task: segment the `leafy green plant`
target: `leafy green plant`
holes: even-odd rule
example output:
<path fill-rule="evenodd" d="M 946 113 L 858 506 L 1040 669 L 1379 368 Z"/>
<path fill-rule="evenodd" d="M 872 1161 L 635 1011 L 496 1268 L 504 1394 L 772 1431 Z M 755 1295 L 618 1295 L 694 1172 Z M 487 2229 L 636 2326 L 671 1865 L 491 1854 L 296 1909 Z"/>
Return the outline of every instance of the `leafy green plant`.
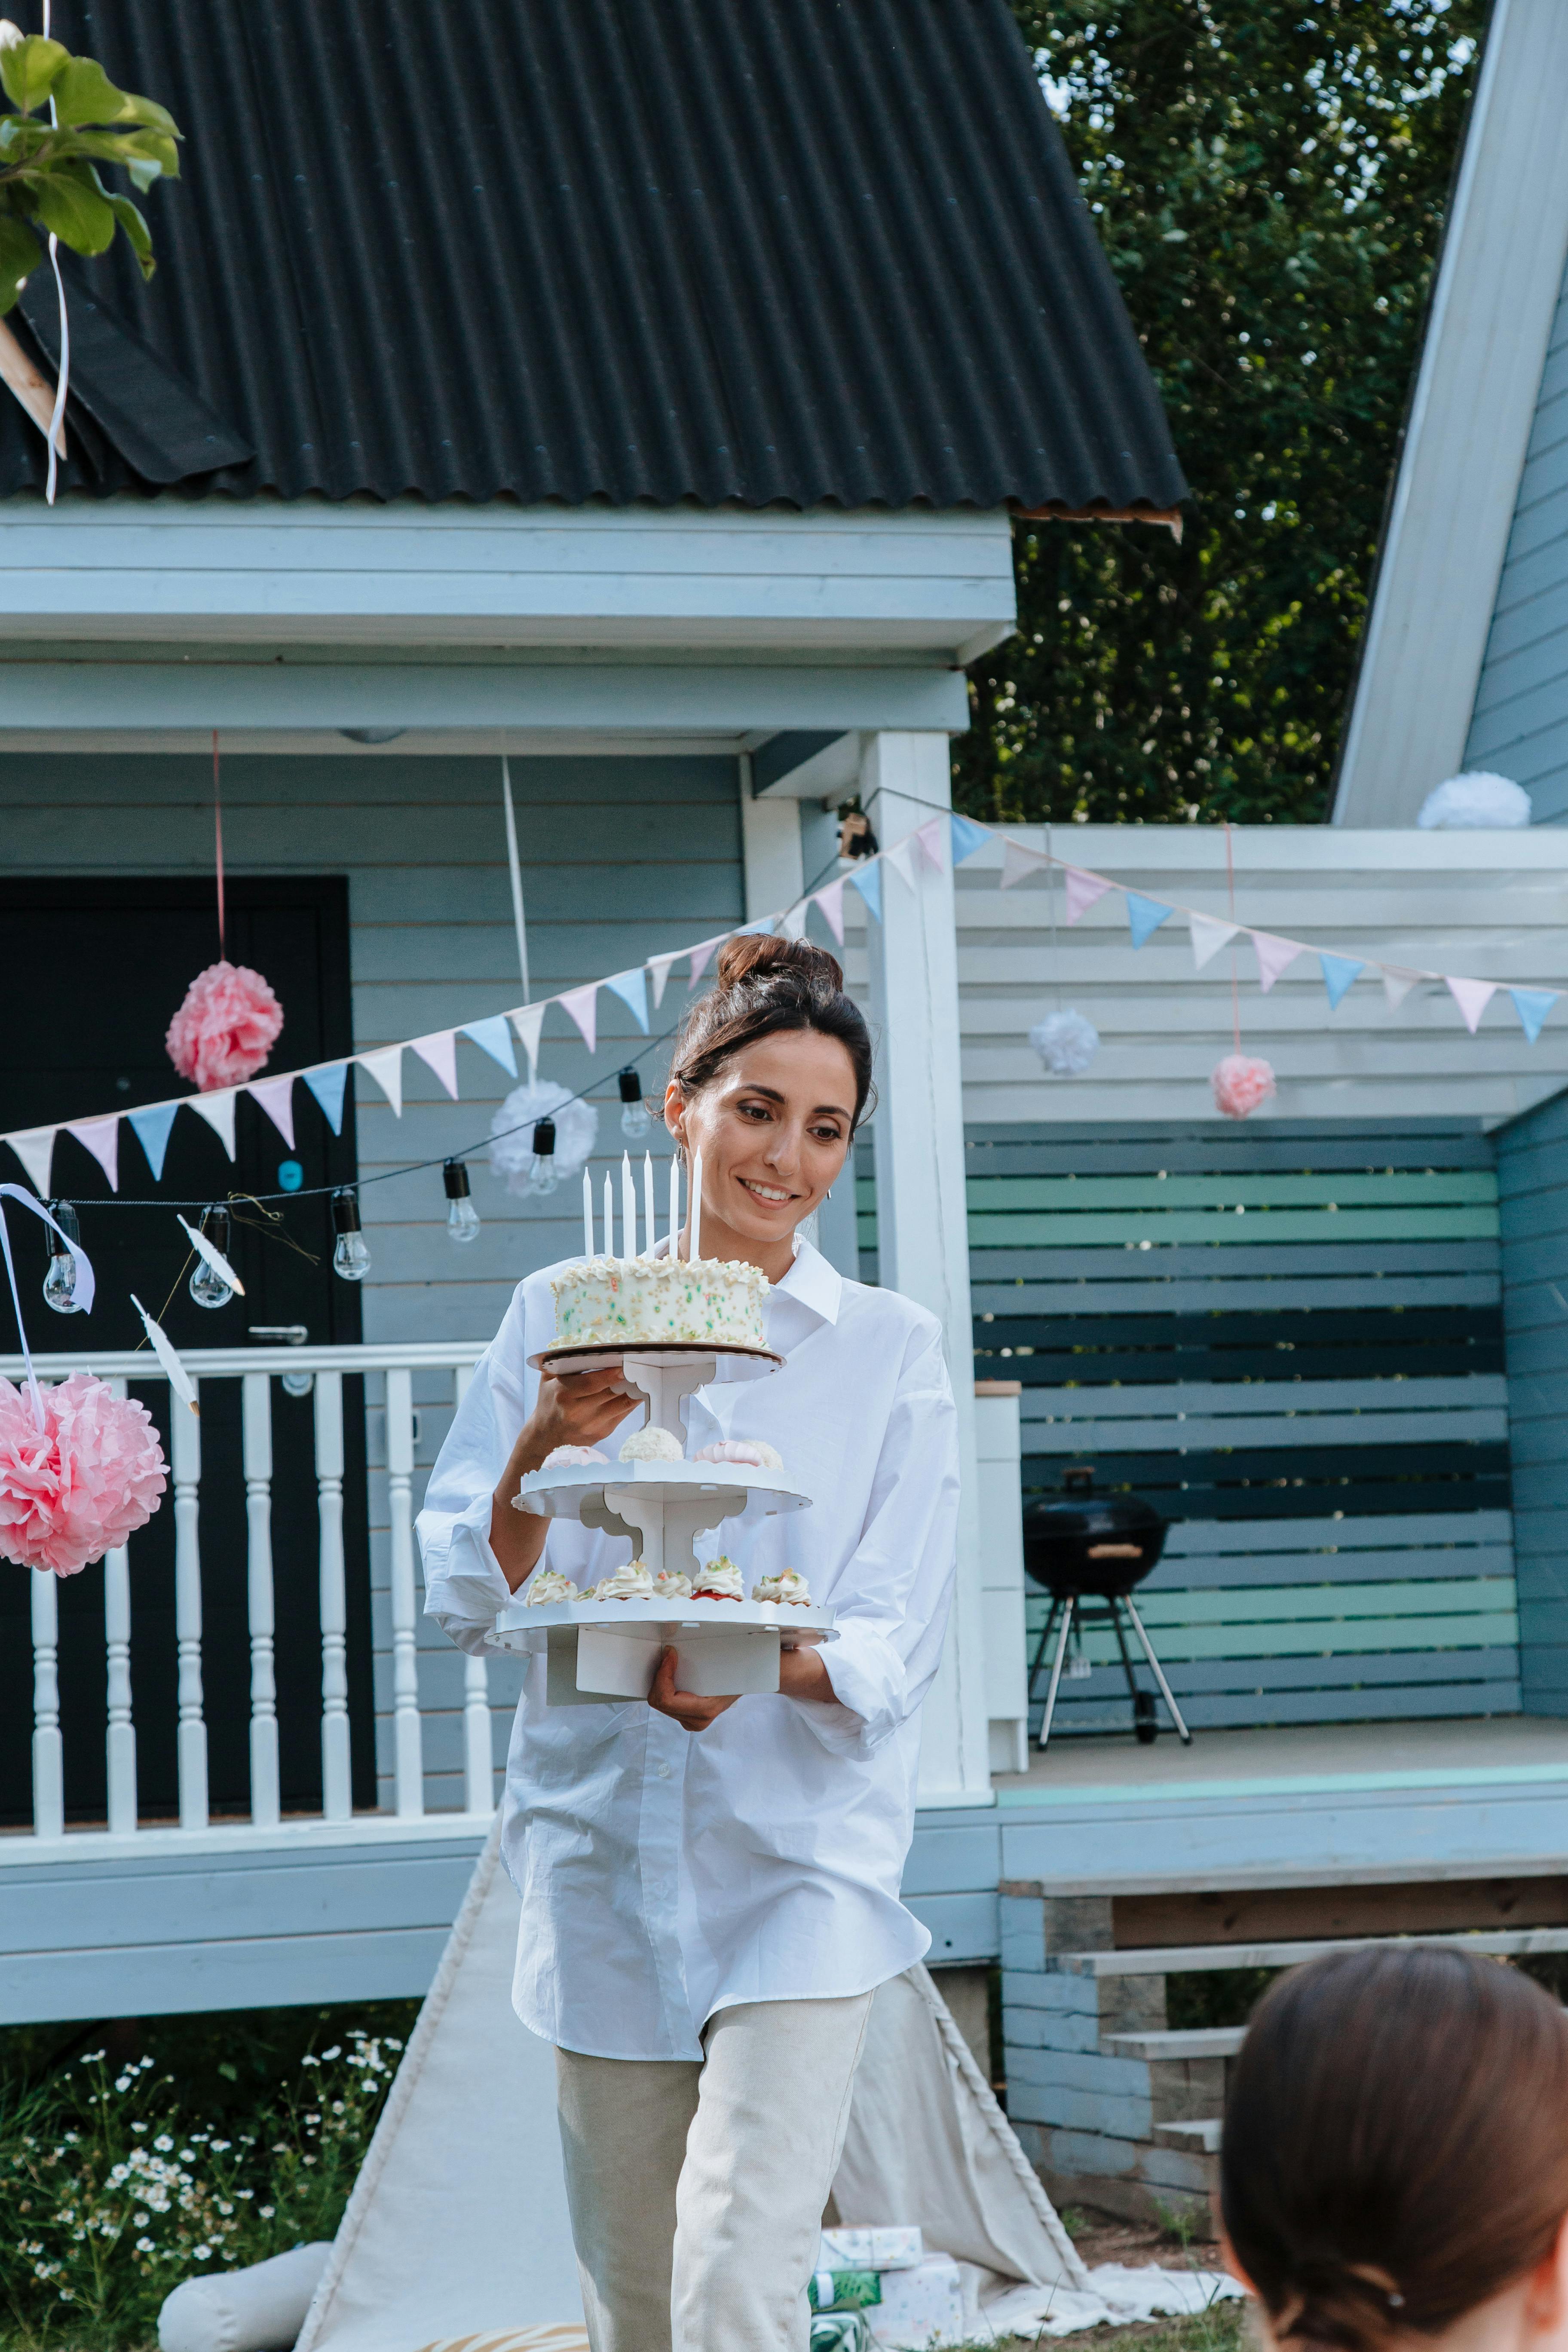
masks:
<path fill-rule="evenodd" d="M 142 194 L 160 177 L 177 177 L 179 131 L 170 113 L 154 100 L 117 89 L 91 58 L 73 56 L 61 43 L 39 35 L 25 35 L 9 20 L 0 20 L 0 85 L 16 111 L 0 114 L 0 316 L 13 308 L 26 281 L 42 259 L 42 240 L 51 234 L 73 251 L 89 257 L 105 252 L 122 231 L 145 278 L 155 267 L 148 223 L 130 197 L 104 186 L 99 166 L 122 167 Z"/>

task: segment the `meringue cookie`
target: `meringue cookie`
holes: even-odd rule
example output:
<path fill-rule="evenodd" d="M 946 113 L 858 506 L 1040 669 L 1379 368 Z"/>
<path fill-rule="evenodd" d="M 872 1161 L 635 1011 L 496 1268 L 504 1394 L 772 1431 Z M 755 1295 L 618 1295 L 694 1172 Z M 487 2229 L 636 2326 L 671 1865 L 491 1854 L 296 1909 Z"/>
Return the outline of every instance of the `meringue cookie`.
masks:
<path fill-rule="evenodd" d="M 733 1560 L 721 1555 L 703 1564 L 693 1587 L 693 1598 L 719 1598 L 742 1601 L 745 1595 L 741 1570 Z"/>
<path fill-rule="evenodd" d="M 652 1578 L 656 1598 L 675 1600 L 690 1598 L 693 1589 L 691 1578 L 679 1571 L 662 1569 Z"/>
<path fill-rule="evenodd" d="M 635 1433 L 626 1440 L 620 1450 L 619 1458 L 622 1463 L 682 1461 L 684 1457 L 681 1443 L 672 1432 L 657 1425 L 649 1425 Z"/>
<path fill-rule="evenodd" d="M 795 1570 L 786 1568 L 779 1572 L 761 1578 L 752 1588 L 752 1601 L 785 1603 L 791 1605 L 810 1606 L 810 1594 L 807 1580 Z"/>
<path fill-rule="evenodd" d="M 559 1570 L 542 1567 L 532 1577 L 525 1595 L 525 1604 L 531 1606 L 574 1601 L 579 1598 L 578 1589 L 574 1582 Z"/>
<path fill-rule="evenodd" d="M 653 1598 L 655 1591 L 653 1578 L 642 1559 L 634 1559 L 602 1580 L 590 1597 L 600 1601 Z"/>
<path fill-rule="evenodd" d="M 595 1447 L 563 1444 L 553 1449 L 545 1458 L 542 1467 L 584 1465 L 596 1464 L 607 1464 L 609 1457 Z"/>
<path fill-rule="evenodd" d="M 696 1454 L 693 1460 L 706 1463 L 726 1463 L 774 1471 L 783 1471 L 783 1460 L 777 1450 L 765 1441 L 755 1439 L 725 1439 L 710 1444 Z"/>

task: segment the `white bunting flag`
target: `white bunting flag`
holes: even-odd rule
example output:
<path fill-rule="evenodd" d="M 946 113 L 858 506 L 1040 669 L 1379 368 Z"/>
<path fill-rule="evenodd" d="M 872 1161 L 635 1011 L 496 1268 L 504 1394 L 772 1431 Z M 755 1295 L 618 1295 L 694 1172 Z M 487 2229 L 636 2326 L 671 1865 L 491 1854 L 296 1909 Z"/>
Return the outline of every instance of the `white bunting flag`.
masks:
<path fill-rule="evenodd" d="M 1238 924 L 1192 912 L 1189 918 L 1194 968 L 1201 971 L 1225 945 L 1237 936 Z"/>
<path fill-rule="evenodd" d="M 237 1097 L 235 1091 L 226 1089 L 223 1091 L 196 1095 L 187 1098 L 186 1107 L 207 1123 L 218 1138 L 231 1161 L 235 1159 L 236 1114 Z"/>
<path fill-rule="evenodd" d="M 51 1190 L 52 1155 L 58 1129 L 51 1127 L 43 1127 L 10 1135 L 7 1140 L 27 1176 L 41 1197 L 47 1197 Z"/>
<path fill-rule="evenodd" d="M 652 976 L 652 987 L 653 1005 L 656 1010 L 660 1007 L 673 965 L 684 951 L 676 951 L 668 954 L 662 954 L 649 959 L 649 967 Z"/>
<path fill-rule="evenodd" d="M 590 1054 L 596 1050 L 596 1000 L 598 982 L 594 982 L 560 995 L 556 1000 L 561 1008 L 572 1020 L 580 1032 Z"/>
<path fill-rule="evenodd" d="M 906 837 L 884 852 L 884 861 L 895 869 L 909 888 L 915 892 L 917 885 L 914 865 L 914 854 L 910 838 Z"/>
<path fill-rule="evenodd" d="M 400 1118 L 403 1105 L 402 1086 L 402 1043 L 357 1055 L 358 1061 L 381 1089 L 396 1116 Z"/>
<path fill-rule="evenodd" d="M 412 1049 L 437 1077 L 450 1097 L 457 1100 L 458 1093 L 456 1066 L 456 1031 L 448 1030 L 431 1034 L 410 1041 Z"/>
<path fill-rule="evenodd" d="M 527 1058 L 531 1083 L 536 1080 L 540 1042 L 545 1006 L 541 1003 L 512 1009 L 508 1015 Z"/>
<path fill-rule="evenodd" d="M 95 1159 L 103 1170 L 111 1192 L 118 1191 L 118 1162 L 119 1120 L 117 1114 L 105 1117 L 67 1123 L 65 1130 L 73 1135 Z"/>
<path fill-rule="evenodd" d="M 815 894 L 815 902 L 822 912 L 838 945 L 843 945 L 845 933 L 844 897 L 845 878 L 841 877 L 826 885 Z"/>
<path fill-rule="evenodd" d="M 1475 979 L 1445 975 L 1446 983 L 1460 1010 L 1468 1029 L 1472 1035 L 1476 1034 L 1480 1020 L 1499 984 Z"/>
<path fill-rule="evenodd" d="M 1417 971 L 1384 965 L 1380 966 L 1386 999 L 1391 1008 L 1397 1009 L 1425 975 Z"/>

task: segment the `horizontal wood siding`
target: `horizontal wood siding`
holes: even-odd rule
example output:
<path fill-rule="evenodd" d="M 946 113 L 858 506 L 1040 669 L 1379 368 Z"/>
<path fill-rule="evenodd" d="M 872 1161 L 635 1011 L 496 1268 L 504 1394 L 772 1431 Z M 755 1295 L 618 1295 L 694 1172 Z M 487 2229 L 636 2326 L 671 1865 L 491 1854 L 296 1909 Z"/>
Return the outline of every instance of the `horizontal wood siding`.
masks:
<path fill-rule="evenodd" d="M 1142 1493 L 1172 1521 L 1165 1554 L 1139 1603 L 1184 1713 L 1200 1727 L 1517 1711 L 1521 1612 L 1510 1542 L 1509 1383 L 1504 1375 L 1497 1175 L 1489 1141 L 1466 1124 L 1410 1122 L 1324 1135 L 1321 1129 L 971 1128 L 968 1199 L 977 1375 L 1020 1380 L 1024 1498 L 1058 1488 L 1068 1464 L 1092 1462 L 1101 1484 Z M 1056 1717 L 1063 1733 L 1126 1729 L 1129 1701 L 1109 1627 L 1087 1630 Z M 874 1184 L 858 1170 L 864 1271 L 875 1275 Z M 1026 1610 L 1031 1651 L 1050 1605 L 1034 1593 Z"/>
<path fill-rule="evenodd" d="M 1554 1716 L 1568 1714 L 1568 1178 L 1564 1174 L 1568 1130 L 1568 1101 L 1561 1096 L 1500 1131 L 1495 1141 L 1500 1188 L 1504 1309 L 1509 1370 L 1523 1699 L 1525 1711 Z"/>

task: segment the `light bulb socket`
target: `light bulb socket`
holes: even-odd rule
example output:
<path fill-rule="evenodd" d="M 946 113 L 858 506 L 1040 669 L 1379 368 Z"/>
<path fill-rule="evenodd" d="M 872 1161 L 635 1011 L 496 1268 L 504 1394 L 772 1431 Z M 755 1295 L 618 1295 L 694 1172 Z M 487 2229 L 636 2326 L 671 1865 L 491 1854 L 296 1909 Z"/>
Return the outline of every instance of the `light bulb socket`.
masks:
<path fill-rule="evenodd" d="M 70 1244 L 79 1242 L 79 1224 L 75 1209 L 68 1201 L 57 1200 L 45 1202 L 46 1208 L 62 1230 L 58 1233 L 47 1228 L 49 1251 L 52 1257 L 58 1258 L 70 1255 Z"/>
<path fill-rule="evenodd" d="M 205 1238 L 226 1257 L 229 1255 L 231 1244 L 231 1222 L 228 1209 L 213 1204 L 204 1211 L 199 1229 Z"/>
<path fill-rule="evenodd" d="M 443 1179 L 445 1196 L 450 1201 L 468 1199 L 470 1194 L 468 1172 L 465 1162 L 457 1159 L 449 1159 L 443 1163 Z"/>
<path fill-rule="evenodd" d="M 556 1143 L 556 1129 L 553 1119 L 546 1118 L 537 1121 L 533 1129 L 532 1150 L 536 1159 L 553 1158 Z"/>
<path fill-rule="evenodd" d="M 331 1211 L 333 1232 L 339 1235 L 358 1234 L 362 1228 L 356 1192 L 351 1188 L 342 1188 L 333 1193 L 331 1202 Z"/>
<path fill-rule="evenodd" d="M 617 1080 L 620 1099 L 624 1106 L 640 1102 L 643 1097 L 639 1074 L 635 1067 L 627 1066 L 617 1073 Z"/>

